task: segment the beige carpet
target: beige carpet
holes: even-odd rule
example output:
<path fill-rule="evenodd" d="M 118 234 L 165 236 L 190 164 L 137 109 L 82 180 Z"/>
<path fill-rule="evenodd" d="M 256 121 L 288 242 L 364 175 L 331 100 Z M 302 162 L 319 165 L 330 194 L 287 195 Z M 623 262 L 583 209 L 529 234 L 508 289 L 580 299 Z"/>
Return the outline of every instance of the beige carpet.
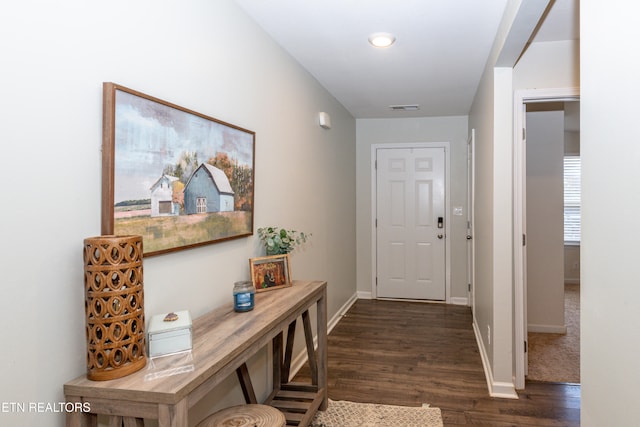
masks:
<path fill-rule="evenodd" d="M 313 427 L 442 427 L 443 423 L 440 408 L 429 408 L 427 404 L 422 407 L 411 407 L 338 401 L 329 400 L 328 411 L 318 411 L 311 425 Z"/>
<path fill-rule="evenodd" d="M 539 381 L 554 382 L 580 383 L 580 287 L 576 284 L 566 284 L 565 289 L 565 321 L 567 328 L 567 334 L 528 333 L 529 350 L 529 366 L 527 379 Z"/>

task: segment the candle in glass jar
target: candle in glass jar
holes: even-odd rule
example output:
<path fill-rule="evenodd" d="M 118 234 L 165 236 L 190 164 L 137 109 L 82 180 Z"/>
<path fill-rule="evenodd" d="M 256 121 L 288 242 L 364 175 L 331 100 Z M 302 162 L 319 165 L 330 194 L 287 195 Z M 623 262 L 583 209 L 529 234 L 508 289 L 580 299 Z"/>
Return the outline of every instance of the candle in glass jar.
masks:
<path fill-rule="evenodd" d="M 248 311 L 253 310 L 254 306 L 254 301 L 255 289 L 251 281 L 241 281 L 239 282 L 235 282 L 233 291 L 234 301 L 234 310 L 237 312 L 244 312 Z"/>

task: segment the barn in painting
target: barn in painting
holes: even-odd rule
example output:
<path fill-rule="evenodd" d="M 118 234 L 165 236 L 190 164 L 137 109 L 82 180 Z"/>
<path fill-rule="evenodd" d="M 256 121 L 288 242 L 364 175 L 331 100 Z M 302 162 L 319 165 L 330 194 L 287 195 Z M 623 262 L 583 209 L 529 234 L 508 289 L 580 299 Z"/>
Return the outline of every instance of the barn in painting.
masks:
<path fill-rule="evenodd" d="M 151 186 L 151 217 L 161 216 L 178 215 L 180 207 L 179 204 L 174 202 L 174 185 L 178 180 L 179 178 L 164 174 Z"/>
<path fill-rule="evenodd" d="M 234 211 L 234 192 L 231 186 L 228 178 L 222 170 L 206 163 L 202 163 L 192 174 L 187 183 L 184 189 L 184 207 L 187 214 L 219 212 Z"/>

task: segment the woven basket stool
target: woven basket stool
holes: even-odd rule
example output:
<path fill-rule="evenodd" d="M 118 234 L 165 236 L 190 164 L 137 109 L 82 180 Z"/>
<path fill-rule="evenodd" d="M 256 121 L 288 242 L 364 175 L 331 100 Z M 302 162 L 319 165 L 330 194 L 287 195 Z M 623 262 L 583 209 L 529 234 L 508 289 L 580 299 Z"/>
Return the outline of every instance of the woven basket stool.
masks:
<path fill-rule="evenodd" d="M 197 424 L 197 427 L 285 427 L 286 422 L 285 416 L 277 409 L 270 406 L 259 404 L 249 404 L 230 407 L 219 411 L 209 416 L 201 422 Z"/>

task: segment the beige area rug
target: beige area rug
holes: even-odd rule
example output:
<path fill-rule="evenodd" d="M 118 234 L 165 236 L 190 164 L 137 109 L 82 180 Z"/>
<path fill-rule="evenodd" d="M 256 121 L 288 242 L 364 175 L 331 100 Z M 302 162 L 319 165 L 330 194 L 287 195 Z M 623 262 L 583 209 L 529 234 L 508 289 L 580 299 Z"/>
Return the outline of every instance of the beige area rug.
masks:
<path fill-rule="evenodd" d="M 527 379 L 539 381 L 554 382 L 580 383 L 580 286 L 576 284 L 565 284 L 565 321 L 567 328 L 567 334 L 528 333 L 529 353 L 529 365 Z"/>
<path fill-rule="evenodd" d="M 442 427 L 443 423 L 440 408 L 429 408 L 427 404 L 422 407 L 411 407 L 351 402 L 347 401 L 336 401 L 330 400 L 327 411 L 318 411 L 310 426 L 315 427 Z"/>

